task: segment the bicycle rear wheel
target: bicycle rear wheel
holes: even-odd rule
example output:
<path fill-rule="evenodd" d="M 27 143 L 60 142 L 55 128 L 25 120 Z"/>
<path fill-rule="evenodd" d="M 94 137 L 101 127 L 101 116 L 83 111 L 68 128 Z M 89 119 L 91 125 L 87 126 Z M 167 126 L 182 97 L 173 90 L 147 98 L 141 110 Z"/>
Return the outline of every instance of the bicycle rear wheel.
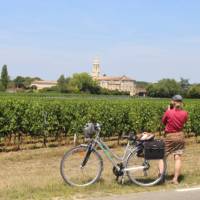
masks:
<path fill-rule="evenodd" d="M 73 148 L 67 152 L 66 152 L 61 161 L 60 168 L 61 175 L 65 182 L 70 185 L 73 186 L 88 186 L 94 183 L 99 180 L 100 177 L 103 169 L 103 162 L 101 157 L 98 152 L 94 149 L 91 152 L 85 165 L 83 167 L 82 165 L 85 158 L 87 154 L 88 147 L 82 145 L 77 147 Z"/>
<path fill-rule="evenodd" d="M 164 171 L 161 175 L 159 172 L 159 161 L 157 160 L 146 160 L 142 157 L 138 157 L 135 153 L 132 153 L 129 157 L 126 164 L 126 168 L 131 170 L 128 170 L 127 172 L 128 178 L 134 183 L 140 186 L 146 186 L 146 187 L 155 185 L 162 181 L 163 177 L 164 179 L 166 168 L 166 164 L 165 160 L 163 160 L 164 164 Z"/>

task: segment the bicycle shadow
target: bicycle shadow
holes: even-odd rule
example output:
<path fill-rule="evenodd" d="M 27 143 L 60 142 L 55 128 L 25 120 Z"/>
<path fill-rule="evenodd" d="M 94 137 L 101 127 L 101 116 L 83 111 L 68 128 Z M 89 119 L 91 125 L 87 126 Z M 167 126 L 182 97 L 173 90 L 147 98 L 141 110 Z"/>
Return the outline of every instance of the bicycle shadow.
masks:
<path fill-rule="evenodd" d="M 127 180 L 127 176 L 123 182 L 121 180 L 121 176 L 118 180 L 114 179 L 113 180 L 116 184 L 128 186 L 132 186 L 134 183 L 128 179 Z M 171 175 L 166 175 L 164 181 L 162 180 L 156 185 L 161 185 L 165 184 L 169 182 L 173 179 L 174 176 L 170 174 Z M 154 179 L 146 179 L 145 181 L 143 180 L 138 179 L 136 180 L 144 183 L 147 182 L 145 183 L 153 182 Z M 186 177 L 184 176 L 186 175 L 180 175 L 179 180 L 178 178 L 179 183 L 184 181 Z M 102 178 L 97 182 L 100 184 L 105 184 L 106 182 L 106 180 Z"/>

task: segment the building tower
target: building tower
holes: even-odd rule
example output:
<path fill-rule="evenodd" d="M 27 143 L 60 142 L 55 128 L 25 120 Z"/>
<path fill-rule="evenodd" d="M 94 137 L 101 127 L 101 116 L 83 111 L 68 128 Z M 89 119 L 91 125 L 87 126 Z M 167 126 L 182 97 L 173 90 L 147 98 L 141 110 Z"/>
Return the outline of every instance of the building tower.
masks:
<path fill-rule="evenodd" d="M 95 60 L 94 58 L 92 72 L 92 76 L 94 79 L 100 77 L 100 64 L 99 59 L 96 58 Z"/>

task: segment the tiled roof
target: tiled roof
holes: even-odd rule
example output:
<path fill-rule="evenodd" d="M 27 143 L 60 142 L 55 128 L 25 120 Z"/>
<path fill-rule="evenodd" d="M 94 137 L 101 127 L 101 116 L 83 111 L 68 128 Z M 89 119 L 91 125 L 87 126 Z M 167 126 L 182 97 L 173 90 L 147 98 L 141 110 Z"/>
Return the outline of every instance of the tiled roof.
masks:
<path fill-rule="evenodd" d="M 103 81 L 123 81 L 121 80 L 129 81 L 133 81 L 133 79 L 127 77 L 127 76 L 113 77 L 107 76 L 103 76 L 101 77 L 97 77 L 96 80 Z"/>

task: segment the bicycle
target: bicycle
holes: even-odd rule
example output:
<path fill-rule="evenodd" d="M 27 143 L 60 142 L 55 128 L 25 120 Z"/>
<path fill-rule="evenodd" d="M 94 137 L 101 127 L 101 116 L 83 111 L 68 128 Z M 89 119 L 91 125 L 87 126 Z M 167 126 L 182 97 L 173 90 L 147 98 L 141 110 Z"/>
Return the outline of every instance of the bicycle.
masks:
<path fill-rule="evenodd" d="M 85 129 L 85 135 L 89 140 L 88 144 L 82 144 L 71 149 L 65 153 L 61 161 L 60 168 L 60 172 L 62 177 L 65 182 L 71 186 L 79 186 L 81 187 L 88 186 L 95 183 L 100 179 L 103 169 L 103 160 L 96 147 L 98 146 L 113 165 L 113 172 L 117 180 L 118 180 L 120 176 L 123 183 L 125 175 L 127 175 L 130 181 L 140 186 L 152 186 L 157 184 L 162 181 L 165 175 L 166 167 L 166 163 L 164 160 L 164 169 L 163 173 L 158 173 L 158 160 L 147 160 L 139 154 L 142 152 L 142 146 L 145 141 L 137 140 L 135 134 L 130 134 L 124 137 L 128 139 L 128 142 L 122 157 L 120 157 L 110 150 L 110 148 L 101 140 L 100 135 L 101 129 L 99 123 L 88 123 Z M 92 137 L 95 133 L 95 138 L 93 139 Z M 147 139 L 152 141 L 152 138 Z"/>

